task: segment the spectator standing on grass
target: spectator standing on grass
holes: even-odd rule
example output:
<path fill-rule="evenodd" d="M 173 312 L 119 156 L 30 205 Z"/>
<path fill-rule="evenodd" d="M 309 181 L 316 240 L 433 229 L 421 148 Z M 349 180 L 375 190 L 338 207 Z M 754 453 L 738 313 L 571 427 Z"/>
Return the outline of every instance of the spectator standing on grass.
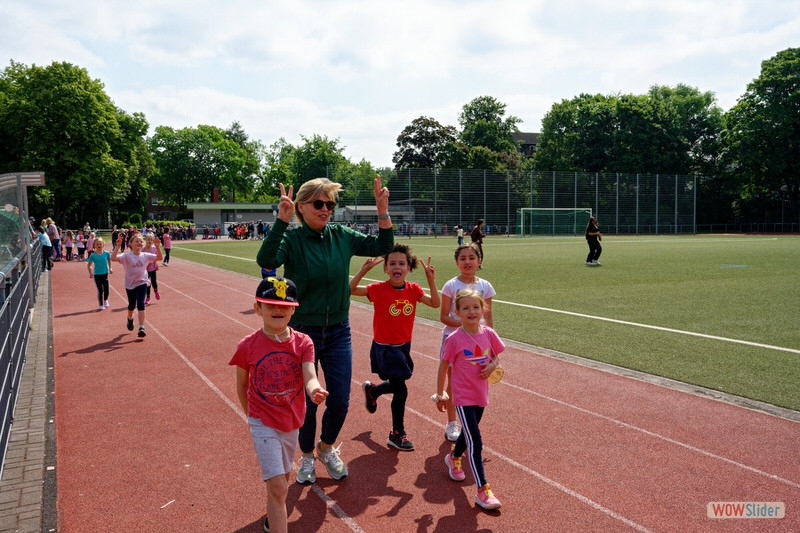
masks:
<path fill-rule="evenodd" d="M 481 294 L 484 303 L 483 322 L 487 327 L 493 327 L 492 298 L 496 294 L 490 282 L 478 277 L 476 273 L 480 266 L 481 260 L 477 246 L 473 243 L 462 245 L 456 248 L 454 256 L 460 274 L 445 283 L 441 292 L 441 299 L 440 320 L 444 325 L 440 355 L 448 336 L 457 331 L 461 324 L 461 319 L 456 311 L 455 300 L 459 291 L 468 288 L 473 288 Z M 458 424 L 456 410 L 452 401 L 448 399 L 445 403 L 448 422 L 445 426 L 445 437 L 450 441 L 457 441 L 461 431 Z M 448 388 L 448 396 L 453 397 Z"/>
<path fill-rule="evenodd" d="M 296 287 L 292 281 L 279 277 L 269 277 L 262 280 L 257 288 L 254 309 L 262 321 L 263 326 L 240 341 L 229 364 L 236 366 L 237 395 L 247 418 L 253 444 L 267 490 L 267 515 L 263 527 L 264 531 L 286 533 L 288 520 L 286 502 L 297 444 L 298 428 L 302 425 L 306 409 L 306 395 L 315 406 L 324 401 L 328 394 L 321 386 L 316 375 L 313 343 L 309 337 L 292 329 L 289 324 L 298 304 Z"/>
<path fill-rule="evenodd" d="M 447 338 L 444 344 L 437 379 L 437 392 L 434 396 L 439 410 L 446 411 L 446 398 L 451 397 L 462 424 L 462 431 L 452 450 L 444 459 L 450 478 L 456 481 L 462 481 L 466 478 L 460 462 L 465 451 L 478 489 L 475 499 L 476 503 L 484 509 L 493 510 L 501 507 L 499 500 L 495 497 L 486 478 L 482 456 L 482 437 L 479 426 L 488 402 L 489 386 L 488 378 L 499 366 L 499 354 L 504 351 L 505 345 L 493 329 L 481 324 L 486 306 L 481 294 L 475 289 L 468 288 L 459 291 L 455 298 L 455 310 L 461 322 L 460 328 Z"/>
<path fill-rule="evenodd" d="M 585 231 L 585 236 L 589 249 L 586 261 L 586 266 L 601 266 L 598 260 L 602 251 L 602 246 L 599 244 L 602 239 L 602 235 L 599 229 L 599 225 L 596 218 L 593 216 L 590 218 Z"/>
<path fill-rule="evenodd" d="M 126 327 L 129 331 L 133 331 L 134 327 L 133 315 L 134 309 L 138 311 L 137 315 L 139 327 L 138 337 L 145 337 L 146 333 L 144 325 L 145 319 L 145 301 L 148 284 L 148 274 L 146 268 L 148 264 L 163 260 L 159 239 L 154 240 L 156 250 L 155 254 L 143 252 L 145 244 L 144 237 L 139 233 L 135 233 L 130 239 L 128 252 L 119 254 L 118 249 L 122 244 L 124 237 L 120 235 L 111 255 L 111 261 L 121 262 L 125 272 L 125 287 L 128 300 Z"/>
<path fill-rule="evenodd" d="M 96 238 L 93 243 L 94 248 L 92 254 L 87 257 L 87 268 L 89 273 L 89 277 L 94 279 L 97 291 L 97 298 L 99 305 L 99 310 L 103 310 L 109 308 L 109 284 L 108 275 L 112 273 L 110 253 L 104 249 L 104 242 L 102 238 Z"/>
<path fill-rule="evenodd" d="M 430 292 L 426 294 L 419 284 L 406 281 L 406 276 L 417 267 L 418 259 L 407 245 L 396 243 L 392 252 L 381 258 L 368 258 L 350 282 L 351 295 L 367 296 L 374 306 L 373 339 L 370 352 L 371 370 L 383 381 L 377 385 L 366 381 L 362 384 L 367 412 L 374 413 L 377 409 L 377 399 L 384 394 L 392 394 L 391 410 L 392 416 L 392 430 L 389 434 L 387 444 L 402 451 L 413 451 L 415 446 L 407 439 L 404 423 L 405 406 L 408 395 L 407 380 L 411 377 L 414 365 L 411 356 L 411 342 L 417 303 L 420 302 L 433 308 L 439 308 L 440 299 L 435 282 L 435 269 L 429 262 L 420 261 L 425 272 Z M 357 285 L 371 269 L 382 261 L 384 265 L 383 270 L 389 276 L 388 280 L 363 286 Z"/>
<path fill-rule="evenodd" d="M 293 186 L 287 192 L 281 183 L 278 218 L 265 238 L 257 255 L 259 267 L 271 269 L 283 266 L 285 277 L 293 280 L 298 289 L 300 304 L 290 323 L 293 329 L 309 335 L 314 343 L 317 364 L 321 365 L 329 394 L 322 420 L 319 441 L 315 443 L 317 432 L 317 406 L 308 398 L 306 416 L 298 436 L 302 456 L 296 481 L 302 485 L 316 482 L 315 457 L 319 458 L 332 478 L 339 480 L 348 476 L 348 469 L 340 457 L 340 447 L 334 448 L 348 411 L 352 373 L 352 350 L 349 320 L 350 295 L 349 274 L 351 256 L 381 256 L 391 251 L 394 244 L 392 225 L 388 212 L 389 190 L 382 186 L 379 175 L 374 181 L 374 192 L 380 228 L 378 236 L 368 236 L 341 225 L 328 225 L 342 186 L 323 177 L 311 180 L 301 185 L 293 202 Z M 288 228 L 294 215 L 301 221 L 298 227 Z"/>
<path fill-rule="evenodd" d="M 483 232 L 483 227 L 485 223 L 483 219 L 479 219 L 476 224 L 471 231 L 470 236 L 472 243 L 476 244 L 481 262 L 483 261 L 484 255 L 482 246 L 483 240 L 486 236 Z M 482 264 L 479 268 L 482 268 Z"/>

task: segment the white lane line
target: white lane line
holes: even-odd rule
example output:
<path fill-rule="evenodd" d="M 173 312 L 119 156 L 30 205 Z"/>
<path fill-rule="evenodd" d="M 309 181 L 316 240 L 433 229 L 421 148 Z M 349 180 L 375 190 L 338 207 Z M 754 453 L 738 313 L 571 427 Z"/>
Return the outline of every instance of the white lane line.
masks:
<path fill-rule="evenodd" d="M 590 319 L 655 330 L 727 342 L 780 351 L 791 353 L 800 354 L 800 350 L 791 348 L 772 345 L 724 337 L 664 327 L 645 324 L 574 312 L 518 303 L 501 300 L 493 299 L 492 304 L 499 303 L 513 306 L 555 313 Z"/>

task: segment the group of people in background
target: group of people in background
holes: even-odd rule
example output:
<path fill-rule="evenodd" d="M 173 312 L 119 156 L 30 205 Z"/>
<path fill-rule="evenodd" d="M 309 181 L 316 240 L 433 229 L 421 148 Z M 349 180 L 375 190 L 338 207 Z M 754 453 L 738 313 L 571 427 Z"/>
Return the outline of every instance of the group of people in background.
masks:
<path fill-rule="evenodd" d="M 389 193 L 378 176 L 373 183 L 378 219 L 377 234 L 365 234 L 345 225 L 329 224 L 342 186 L 322 177 L 308 181 L 299 188 L 296 195 L 281 184 L 278 218 L 258 249 L 257 264 L 267 273 L 283 266 L 283 276 L 267 275 L 259 285 L 254 306 L 264 325 L 239 343 L 230 364 L 237 367 L 237 391 L 248 421 L 255 450 L 268 491 L 264 531 L 285 531 L 287 522 L 286 500 L 296 446 L 302 455 L 295 479 L 298 484 L 315 484 L 317 460 L 335 481 L 350 476 L 337 441 L 348 413 L 353 369 L 353 353 L 349 319 L 350 295 L 366 296 L 374 306 L 373 325 L 374 337 L 369 356 L 371 369 L 381 382 L 363 381 L 362 388 L 367 413 L 376 413 L 380 396 L 391 394 L 391 426 L 386 445 L 401 451 L 413 451 L 416 447 L 408 440 L 404 424 L 405 405 L 414 366 L 410 346 L 417 303 L 442 308 L 443 323 L 454 332 L 443 336 L 434 399 L 439 410 L 448 414 L 444 438 L 455 441 L 453 450 L 443 458 L 447 475 L 454 481 L 466 479 L 460 460 L 467 456 L 477 488 L 476 503 L 487 510 L 501 507 L 484 475 L 479 424 L 488 401 L 488 376 L 497 369 L 504 345 L 491 328 L 491 284 L 475 276 L 482 259 L 476 242 L 460 246 L 454 255 L 461 274 L 446 284 L 440 296 L 435 281 L 435 266 L 416 257 L 407 245 L 396 244 L 388 206 Z M 381 263 L 388 280 L 363 286 L 358 284 L 368 271 Z M 407 281 L 405 276 L 421 265 L 428 281 L 428 293 L 418 284 Z M 349 279 L 350 261 L 353 256 L 367 257 L 356 277 Z M 316 373 L 321 369 L 326 381 L 322 389 Z M 326 406 L 318 425 L 318 406 L 324 402 Z M 290 226 L 295 216 L 300 225 Z"/>

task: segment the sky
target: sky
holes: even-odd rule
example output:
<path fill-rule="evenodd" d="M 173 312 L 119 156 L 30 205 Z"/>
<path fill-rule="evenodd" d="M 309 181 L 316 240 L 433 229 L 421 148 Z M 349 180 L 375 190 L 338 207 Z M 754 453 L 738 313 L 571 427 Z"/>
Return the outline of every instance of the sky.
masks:
<path fill-rule="evenodd" d="M 91 78 L 100 80 L 116 105 L 127 113 L 143 112 L 152 129 L 163 124 L 177 129 L 207 124 L 225 128 L 238 121 L 250 138 L 268 146 L 282 138 L 296 146 L 314 134 L 337 140 L 351 162 L 367 161 L 376 167 L 391 166 L 398 134 L 415 119 L 423 115 L 460 130 L 458 119 L 463 106 L 479 96 L 491 96 L 506 105 L 506 115 L 520 118 L 520 131 L 536 132 L 554 104 L 583 94 L 644 94 L 654 85 L 675 86 L 682 83 L 713 94 L 724 112 L 731 108 L 760 74 L 761 62 L 790 47 L 800 47 L 800 3 L 796 0 L 559 0 L 441 0 L 435 1 L 185 0 L 1 0 L 0 60 L 4 69 L 12 62 L 41 66 L 63 61 L 86 69 Z"/>

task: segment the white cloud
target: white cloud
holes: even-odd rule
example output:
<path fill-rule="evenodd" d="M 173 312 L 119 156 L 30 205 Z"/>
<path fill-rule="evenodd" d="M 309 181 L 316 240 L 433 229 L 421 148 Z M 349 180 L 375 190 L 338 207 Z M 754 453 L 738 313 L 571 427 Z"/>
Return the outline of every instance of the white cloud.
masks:
<path fill-rule="evenodd" d="M 67 61 L 88 69 L 90 75 L 103 81 L 111 98 L 127 112 L 144 112 L 151 124 L 181 127 L 209 124 L 225 127 L 238 120 L 250 136 L 269 144 L 282 137 L 293 144 L 314 133 L 340 139 L 352 161 L 367 160 L 378 166 L 390 165 L 398 132 L 421 114 L 445 124 L 455 125 L 462 106 L 479 95 L 490 95 L 507 104 L 507 113 L 523 119 L 522 130 L 537 130 L 552 104 L 582 93 L 643 93 L 651 86 L 684 83 L 716 94 L 721 108 L 728 110 L 760 71 L 760 62 L 793 45 L 800 30 L 800 5 L 796 1 L 714 0 L 676 0 L 661 4 L 646 0 L 588 1 L 500 0 L 493 2 L 461 0 L 388 2 L 297 0 L 293 2 L 246 0 L 219 2 L 206 0 L 84 1 L 6 0 L 0 7 L 4 30 L 0 35 L 0 60 L 46 65 L 53 61 Z"/>

